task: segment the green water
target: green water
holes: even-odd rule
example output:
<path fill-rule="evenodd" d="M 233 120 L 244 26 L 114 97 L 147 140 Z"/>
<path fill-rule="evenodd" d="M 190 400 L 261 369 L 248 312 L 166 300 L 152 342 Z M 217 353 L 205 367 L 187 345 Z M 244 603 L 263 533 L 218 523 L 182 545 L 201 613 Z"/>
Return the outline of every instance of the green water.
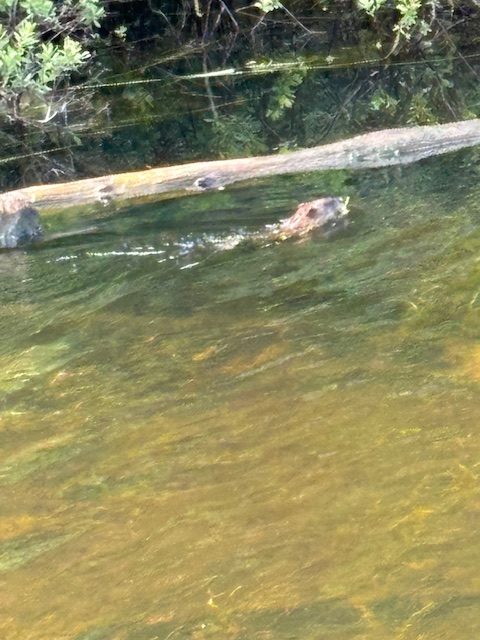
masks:
<path fill-rule="evenodd" d="M 297 176 L 122 212 L 97 211 L 98 235 L 61 240 L 30 251 L 0 255 L 2 302 L 0 309 L 1 458 L 0 463 L 0 635 L 4 640 L 331 639 L 472 640 L 480 630 L 479 526 L 480 518 L 480 443 L 478 438 L 480 367 L 480 197 L 474 151 L 391 171 Z M 195 247 L 195 238 L 220 237 L 239 227 L 255 230 L 290 213 L 299 201 L 327 194 L 351 196 L 351 226 L 333 237 L 222 252 Z M 91 218 L 62 216 L 49 220 L 51 231 L 93 223 Z"/>

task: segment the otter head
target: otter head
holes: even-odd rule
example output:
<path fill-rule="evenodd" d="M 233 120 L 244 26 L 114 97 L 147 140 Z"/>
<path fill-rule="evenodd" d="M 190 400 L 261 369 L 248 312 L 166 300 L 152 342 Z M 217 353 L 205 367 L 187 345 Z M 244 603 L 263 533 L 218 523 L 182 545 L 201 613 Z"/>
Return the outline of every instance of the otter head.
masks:
<path fill-rule="evenodd" d="M 301 236 L 315 229 L 327 226 L 333 226 L 348 214 L 348 200 L 338 197 L 327 197 L 300 204 L 294 214 L 281 222 L 281 232 L 288 236 Z"/>

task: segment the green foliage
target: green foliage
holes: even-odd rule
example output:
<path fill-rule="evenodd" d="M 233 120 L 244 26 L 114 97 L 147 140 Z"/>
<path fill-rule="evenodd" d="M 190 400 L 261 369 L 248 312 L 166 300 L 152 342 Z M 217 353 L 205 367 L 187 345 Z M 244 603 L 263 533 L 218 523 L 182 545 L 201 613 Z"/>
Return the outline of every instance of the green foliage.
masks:
<path fill-rule="evenodd" d="M 371 96 L 370 103 L 370 109 L 373 111 L 380 111 L 388 113 L 392 115 L 396 113 L 397 107 L 399 101 L 383 89 L 379 89 Z"/>
<path fill-rule="evenodd" d="M 464 35 L 468 23 L 456 3 L 421 0 L 355 0 L 356 7 L 332 0 L 256 1 L 257 15 L 237 9 L 238 3 L 224 3 L 233 10 L 218 13 L 220 3 L 199 0 L 202 17 L 193 19 L 193 0 L 167 0 L 157 12 L 147 3 L 140 3 L 135 19 L 127 9 L 128 3 L 120 3 L 109 21 L 112 31 L 101 40 L 92 33 L 103 16 L 104 0 L 0 0 L 0 143 L 3 158 L 12 159 L 0 166 L 0 179 L 5 187 L 17 184 L 138 168 L 145 165 L 217 157 L 235 157 L 317 144 L 373 128 L 459 119 L 477 115 L 478 91 L 474 82 L 461 89 L 446 61 L 423 64 L 423 58 L 448 58 L 449 52 L 457 56 L 462 45 L 475 46 L 479 29 L 472 26 L 480 12 L 468 13 L 470 35 Z M 207 55 L 209 71 L 230 67 L 239 73 L 211 79 L 212 100 L 187 77 L 179 84 L 180 76 L 203 69 L 202 56 Z M 83 80 L 101 68 L 105 70 L 103 87 L 70 91 L 71 76 L 81 70 Z M 418 65 L 384 65 L 385 59 L 402 46 L 412 54 L 421 46 L 422 58 Z M 208 50 L 197 57 L 193 48 L 181 45 L 192 40 L 197 45 L 209 43 Z M 324 43 L 324 27 L 335 18 L 340 26 Z M 92 45 L 102 41 L 96 66 L 90 65 Z M 421 38 L 432 30 L 431 43 Z"/>
<path fill-rule="evenodd" d="M 278 0 L 259 0 L 253 4 L 254 6 L 260 9 L 262 12 L 267 13 L 282 8 L 282 3 Z"/>
<path fill-rule="evenodd" d="M 369 95 L 369 112 L 384 125 L 389 124 L 395 125 L 401 123 L 416 125 L 431 124 L 451 118 L 453 113 L 457 119 L 472 117 L 472 111 L 466 107 L 467 101 L 473 103 L 475 98 L 466 96 L 464 90 L 460 91 L 453 81 L 455 74 L 455 66 L 446 60 L 439 64 L 428 66 L 414 66 L 389 73 L 379 74 L 374 91 Z"/>
<path fill-rule="evenodd" d="M 240 112 L 236 114 L 220 116 L 216 119 L 211 121 L 213 134 L 212 147 L 220 157 L 235 157 L 249 155 L 256 155 L 264 153 L 267 149 L 261 124 L 256 117 L 247 112 Z"/>
<path fill-rule="evenodd" d="M 44 20 L 52 20 L 55 15 L 55 10 L 54 3 L 50 0 L 23 0 L 19 3 L 21 7 L 29 17 L 36 18 Z"/>
<path fill-rule="evenodd" d="M 419 13 L 422 5 L 420 0 L 397 0 L 396 7 L 400 14 L 400 18 L 399 20 L 393 29 L 408 39 L 411 35 L 415 27 L 419 21 Z"/>
<path fill-rule="evenodd" d="M 433 3 L 427 0 L 396 0 L 391 4 L 386 2 L 386 0 L 357 0 L 358 7 L 372 17 L 376 17 L 380 8 L 392 6 L 395 10 L 397 15 L 397 20 L 393 27 L 393 31 L 397 33 L 397 38 L 402 37 L 409 40 L 414 32 L 417 32 L 424 36 L 428 34 L 430 30 L 430 26 L 423 17 L 427 12 L 432 10 Z"/>
<path fill-rule="evenodd" d="M 18 109 L 18 99 L 26 90 L 32 94 L 45 94 L 53 89 L 72 72 L 77 71 L 91 56 L 84 43 L 85 39 L 78 37 L 98 25 L 104 11 L 98 0 L 67 0 L 56 5 L 52 0 L 23 0 L 19 3 L 14 0 L 0 0 L 0 101 L 10 106 L 14 104 Z M 18 112 L 14 112 L 14 116 L 19 117 Z"/>
<path fill-rule="evenodd" d="M 278 78 L 272 89 L 266 114 L 268 118 L 274 121 L 278 121 L 284 115 L 285 111 L 291 109 L 294 103 L 297 88 L 302 84 L 307 73 L 306 68 L 300 68 L 294 71 L 280 73 Z"/>
<path fill-rule="evenodd" d="M 432 105 L 428 98 L 428 91 L 423 92 L 419 92 L 413 95 L 410 103 L 408 116 L 407 120 L 408 124 L 417 125 L 435 124 L 438 121 L 433 111 Z"/>
<path fill-rule="evenodd" d="M 78 3 L 79 16 L 83 25 L 89 28 L 96 27 L 100 27 L 100 20 L 104 17 L 105 11 L 99 0 L 80 0 Z M 65 4 L 72 6 L 72 0 L 71 0 Z"/>
<path fill-rule="evenodd" d="M 374 16 L 380 7 L 386 3 L 386 0 L 356 0 L 359 7 L 370 15 Z"/>

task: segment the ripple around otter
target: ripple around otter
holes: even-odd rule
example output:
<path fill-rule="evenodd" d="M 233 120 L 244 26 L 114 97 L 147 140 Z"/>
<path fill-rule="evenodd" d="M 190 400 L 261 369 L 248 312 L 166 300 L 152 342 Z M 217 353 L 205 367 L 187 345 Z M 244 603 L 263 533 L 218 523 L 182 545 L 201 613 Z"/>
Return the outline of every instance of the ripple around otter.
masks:
<path fill-rule="evenodd" d="M 3 506 L 0 521 L 2 636 L 5 640 L 199 638 L 370 638 L 470 640 L 478 634 L 477 541 L 479 442 L 475 435 L 479 419 L 478 266 L 480 190 L 471 154 L 462 154 L 394 172 L 314 176 L 277 180 L 248 189 L 204 195 L 181 203 L 159 205 L 119 216 L 109 233 L 63 240 L 40 249 L 0 257 L 4 285 L 0 317 L 1 452 L 0 473 Z M 175 252 L 172 241 L 229 236 L 237 218 L 249 232 L 281 218 L 299 202 L 328 192 L 352 197 L 351 225 L 336 236 L 226 251 Z M 185 224 L 193 209 L 204 212 L 195 227 Z M 54 231 L 75 222 L 58 217 Z"/>

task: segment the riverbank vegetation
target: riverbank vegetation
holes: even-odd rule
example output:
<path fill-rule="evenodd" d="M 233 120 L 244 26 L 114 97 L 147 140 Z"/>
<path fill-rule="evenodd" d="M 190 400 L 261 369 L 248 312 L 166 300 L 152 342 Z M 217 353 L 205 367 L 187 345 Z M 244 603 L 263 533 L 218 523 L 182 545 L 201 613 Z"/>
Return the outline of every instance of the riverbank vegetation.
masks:
<path fill-rule="evenodd" d="M 53 0 L 3 0 L 0 6 L 0 184 L 3 189 L 30 183 L 52 181 L 193 159 L 258 154 L 325 142 L 343 136 L 385 126 L 432 123 L 474 117 L 478 114 L 478 43 L 480 36 L 480 9 L 476 3 L 434 2 L 423 0 L 359 0 L 353 1 L 249 0 L 132 0 L 128 1 L 72 0 L 54 4 Z"/>

